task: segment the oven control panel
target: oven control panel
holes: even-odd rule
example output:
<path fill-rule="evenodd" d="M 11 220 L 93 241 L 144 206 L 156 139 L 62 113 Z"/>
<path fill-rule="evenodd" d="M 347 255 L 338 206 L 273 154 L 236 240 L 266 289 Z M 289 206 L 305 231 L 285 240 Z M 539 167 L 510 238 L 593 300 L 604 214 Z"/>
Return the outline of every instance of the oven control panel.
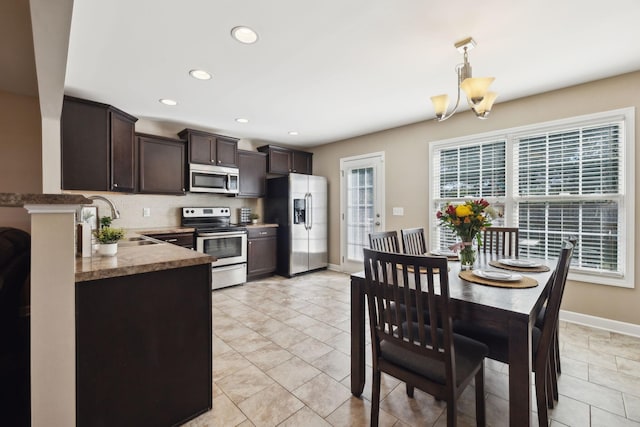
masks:
<path fill-rule="evenodd" d="M 182 209 L 182 218 L 195 218 L 210 217 L 214 218 L 219 217 L 230 217 L 231 213 L 230 207 L 186 207 Z"/>

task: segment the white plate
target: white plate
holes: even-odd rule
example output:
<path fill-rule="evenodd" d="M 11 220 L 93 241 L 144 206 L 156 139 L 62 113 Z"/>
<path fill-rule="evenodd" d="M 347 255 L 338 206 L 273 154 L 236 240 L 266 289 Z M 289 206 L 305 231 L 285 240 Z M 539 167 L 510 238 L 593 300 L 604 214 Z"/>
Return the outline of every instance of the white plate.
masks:
<path fill-rule="evenodd" d="M 531 268 L 539 267 L 542 265 L 539 263 L 534 261 L 521 259 L 500 259 L 497 261 L 503 264 L 516 267 Z"/>
<path fill-rule="evenodd" d="M 505 272 L 494 270 L 472 270 L 473 274 L 479 277 L 492 280 L 503 281 L 516 281 L 522 279 L 523 275 Z"/>
<path fill-rule="evenodd" d="M 431 254 L 436 255 L 450 257 L 457 257 L 458 255 L 457 253 L 451 250 L 445 249 L 436 249 L 430 251 Z"/>

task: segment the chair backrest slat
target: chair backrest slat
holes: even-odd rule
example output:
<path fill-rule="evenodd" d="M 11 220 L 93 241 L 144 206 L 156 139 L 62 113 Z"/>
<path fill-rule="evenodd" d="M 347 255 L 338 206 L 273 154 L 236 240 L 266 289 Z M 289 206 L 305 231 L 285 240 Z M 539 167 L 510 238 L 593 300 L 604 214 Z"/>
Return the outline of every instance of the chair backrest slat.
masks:
<path fill-rule="evenodd" d="M 399 253 L 400 250 L 397 232 L 395 231 L 387 231 L 370 233 L 369 238 L 370 248 L 377 251 L 390 252 Z"/>
<path fill-rule="evenodd" d="M 410 229 L 402 229 L 401 234 L 403 249 L 404 254 L 418 255 L 423 255 L 427 252 L 425 236 L 424 235 L 424 228 L 412 228 Z"/>

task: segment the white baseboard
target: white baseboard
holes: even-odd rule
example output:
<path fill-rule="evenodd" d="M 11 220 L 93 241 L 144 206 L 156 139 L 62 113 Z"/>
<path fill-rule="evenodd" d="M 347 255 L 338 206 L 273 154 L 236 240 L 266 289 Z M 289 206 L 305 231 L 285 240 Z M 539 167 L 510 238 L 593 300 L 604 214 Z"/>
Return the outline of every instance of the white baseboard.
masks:
<path fill-rule="evenodd" d="M 328 270 L 339 272 L 342 272 L 341 267 L 340 265 L 332 264 L 329 263 L 327 269 L 328 267 Z"/>
<path fill-rule="evenodd" d="M 622 322 L 618 321 L 594 316 L 578 313 L 562 310 L 560 310 L 560 320 L 604 330 L 632 336 L 640 338 L 640 325 Z"/>

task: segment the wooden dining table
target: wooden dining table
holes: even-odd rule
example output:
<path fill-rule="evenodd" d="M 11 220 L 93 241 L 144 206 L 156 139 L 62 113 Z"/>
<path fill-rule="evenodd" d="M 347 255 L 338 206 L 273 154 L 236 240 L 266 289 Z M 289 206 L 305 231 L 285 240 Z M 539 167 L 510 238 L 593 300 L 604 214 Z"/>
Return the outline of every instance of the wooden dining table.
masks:
<path fill-rule="evenodd" d="M 496 287 L 469 282 L 459 278 L 460 263 L 456 261 L 449 261 L 449 286 L 452 317 L 456 319 L 474 321 L 507 332 L 509 341 L 509 426 L 528 426 L 531 418 L 531 394 L 532 342 L 531 333 L 537 314 L 543 305 L 546 297 L 546 286 L 555 268 L 556 261 L 535 259 L 541 264 L 549 267 L 550 271 L 544 272 L 517 272 L 526 277 L 535 279 L 539 285 L 528 288 L 512 288 Z M 366 293 L 364 272 L 351 274 L 351 393 L 358 398 L 362 393 L 365 382 L 365 306 Z M 505 257 L 491 254 L 480 254 L 474 268 L 491 268 L 488 263 Z"/>

